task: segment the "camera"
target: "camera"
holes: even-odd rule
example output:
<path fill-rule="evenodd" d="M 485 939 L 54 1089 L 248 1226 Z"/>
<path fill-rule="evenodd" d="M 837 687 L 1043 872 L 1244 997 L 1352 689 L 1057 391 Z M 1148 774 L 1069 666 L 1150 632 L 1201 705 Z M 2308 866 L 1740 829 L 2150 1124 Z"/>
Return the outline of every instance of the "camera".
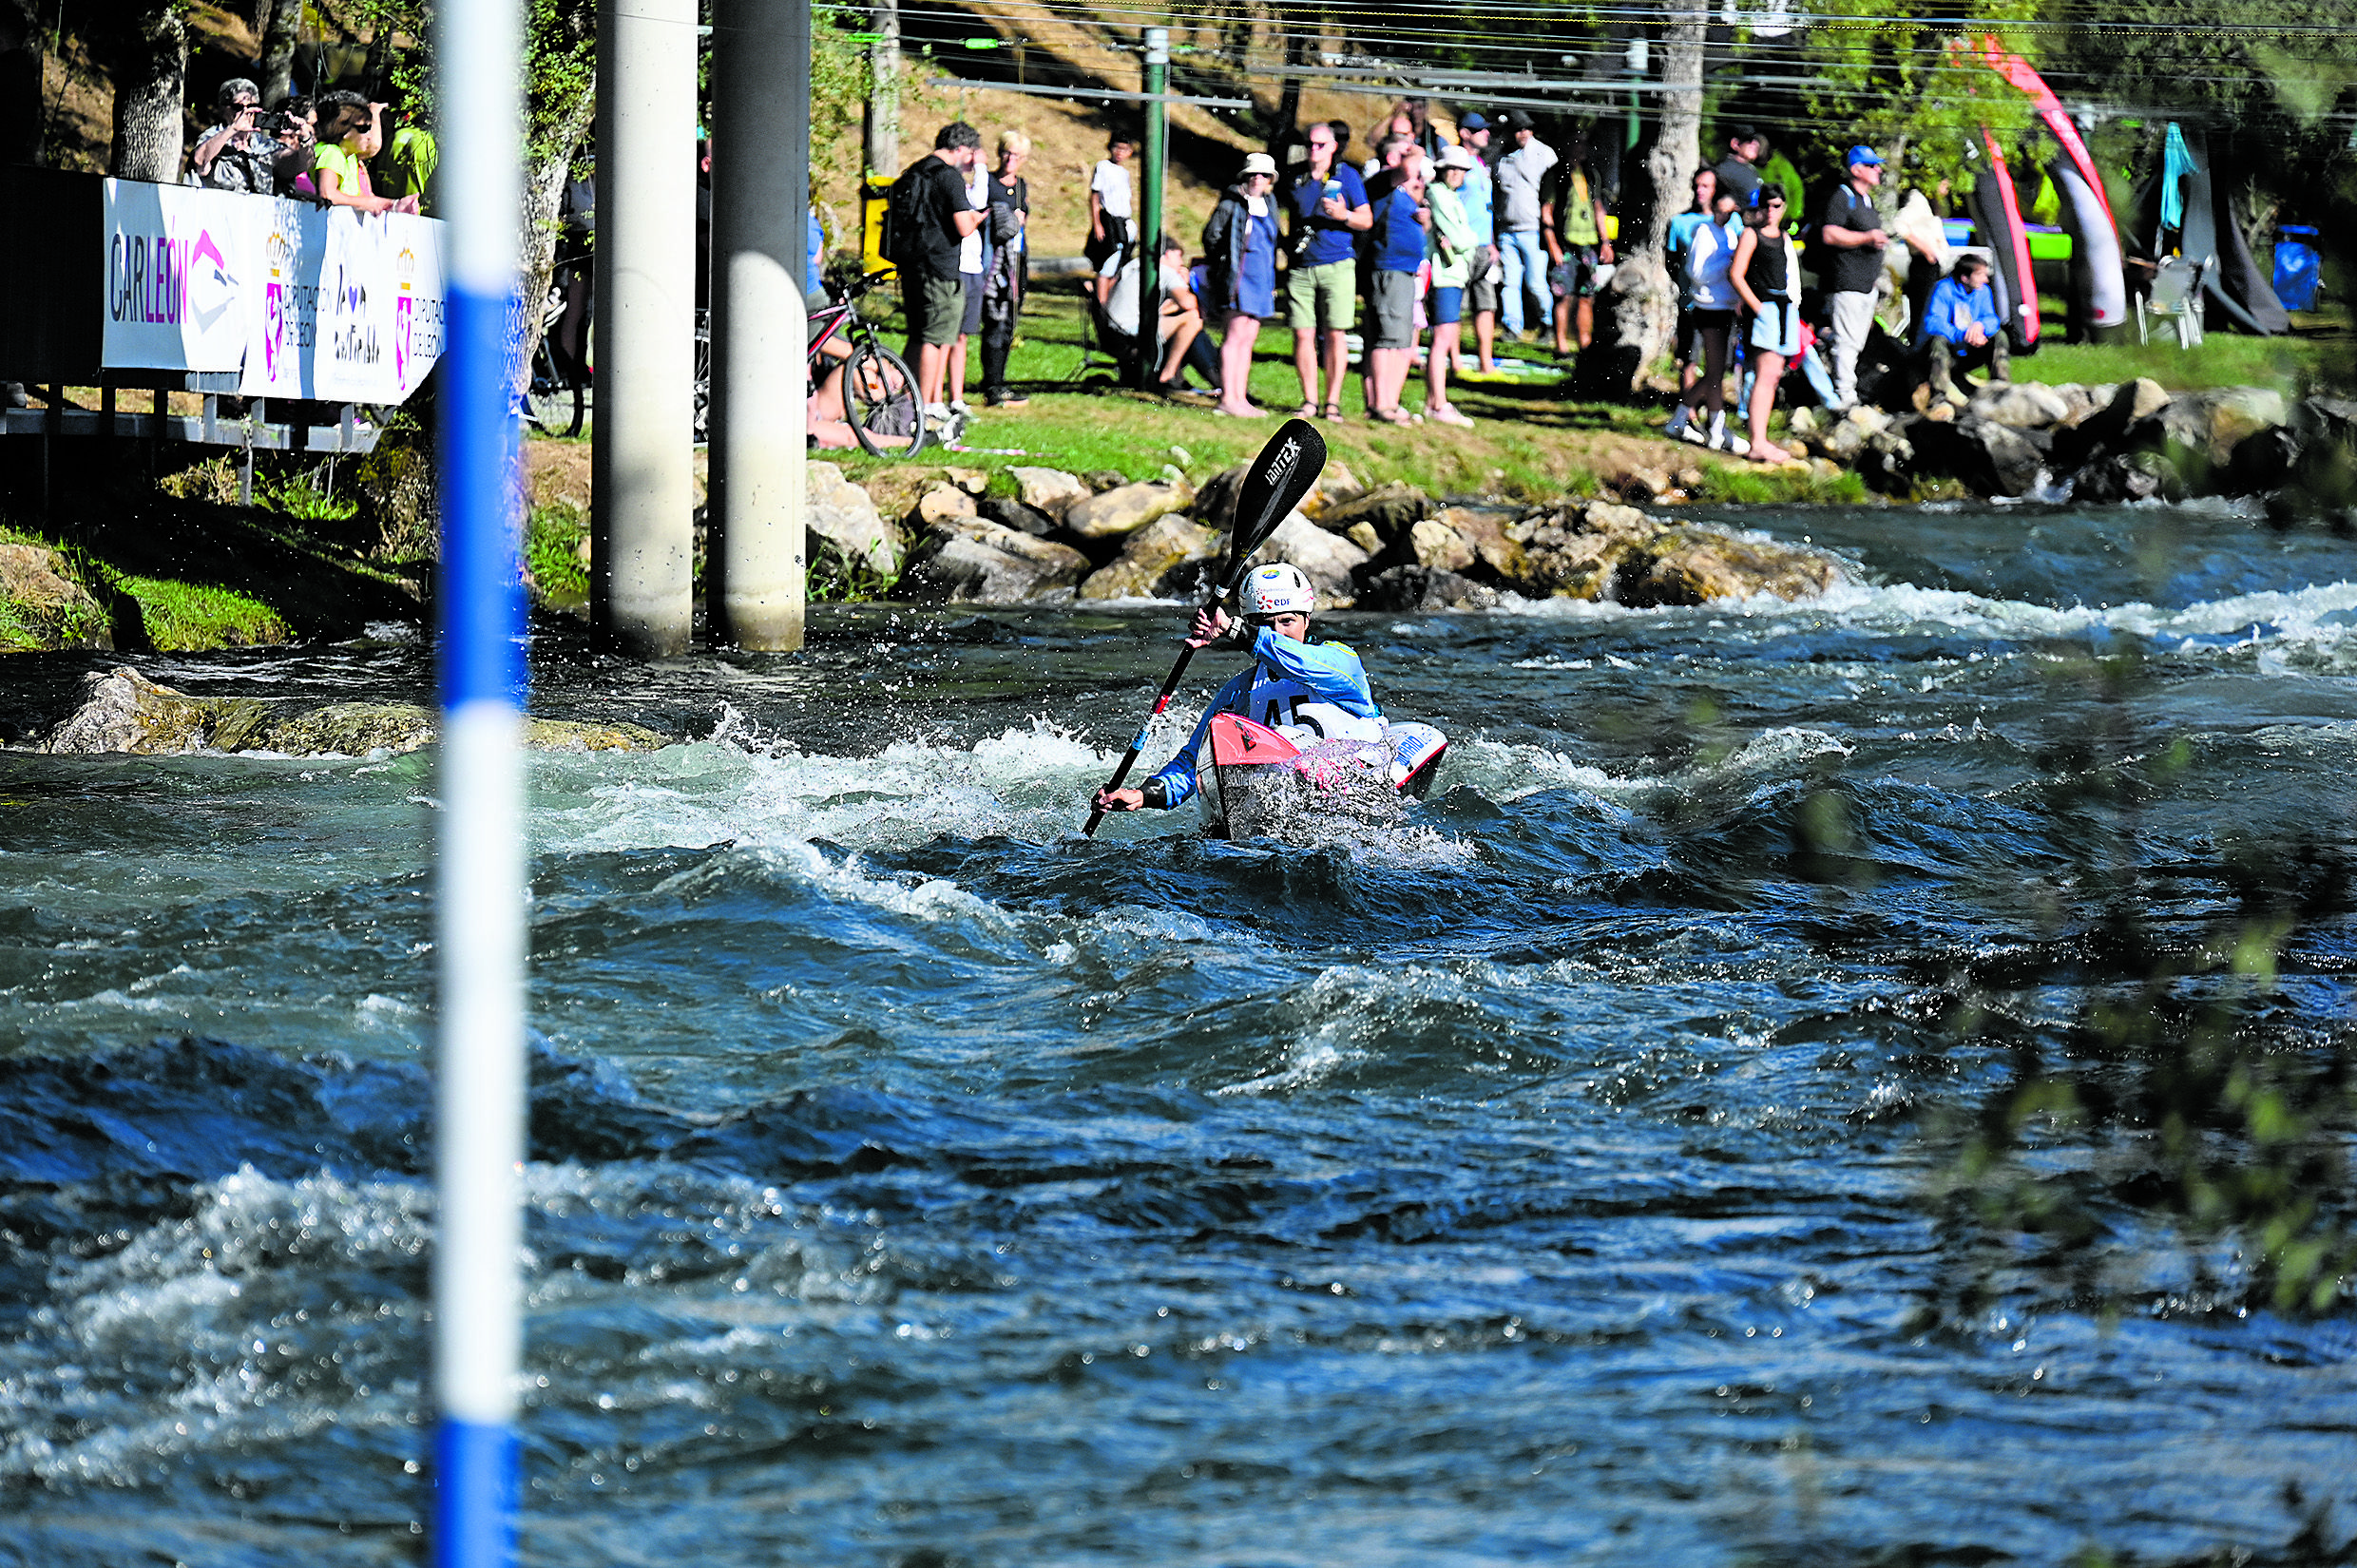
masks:
<path fill-rule="evenodd" d="M 258 113 L 253 120 L 253 129 L 275 136 L 282 136 L 293 130 L 296 124 L 295 117 L 281 110 L 271 110 Z"/>

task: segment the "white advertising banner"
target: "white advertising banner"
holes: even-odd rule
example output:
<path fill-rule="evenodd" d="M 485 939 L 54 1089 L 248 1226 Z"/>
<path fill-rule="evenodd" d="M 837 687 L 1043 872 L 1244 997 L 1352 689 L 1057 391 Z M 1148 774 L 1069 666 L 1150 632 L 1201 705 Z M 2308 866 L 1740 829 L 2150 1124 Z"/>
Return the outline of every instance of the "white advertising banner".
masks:
<path fill-rule="evenodd" d="M 432 366 L 441 353 L 443 295 L 437 224 L 429 220 L 393 214 L 364 218 L 345 207 L 325 211 L 326 233 L 316 297 L 317 347 L 311 360 L 315 396 L 328 401 L 401 402 Z"/>
<path fill-rule="evenodd" d="M 251 198 L 226 192 L 107 179 L 105 182 L 102 220 L 105 243 L 106 310 L 102 337 L 102 363 L 108 368 L 162 368 L 196 371 L 237 371 L 245 355 Z"/>
<path fill-rule="evenodd" d="M 368 215 L 303 201 L 108 180 L 105 210 L 109 273 L 102 362 L 107 367 L 240 372 L 240 394 L 387 404 L 403 402 L 439 360 L 443 335 L 443 225 L 437 220 L 398 214 Z"/>
<path fill-rule="evenodd" d="M 256 305 L 248 314 L 248 335 L 240 392 L 244 396 L 307 397 L 313 382 L 312 366 L 316 332 L 318 277 L 326 229 L 318 209 L 306 201 L 286 198 L 258 199 Z"/>

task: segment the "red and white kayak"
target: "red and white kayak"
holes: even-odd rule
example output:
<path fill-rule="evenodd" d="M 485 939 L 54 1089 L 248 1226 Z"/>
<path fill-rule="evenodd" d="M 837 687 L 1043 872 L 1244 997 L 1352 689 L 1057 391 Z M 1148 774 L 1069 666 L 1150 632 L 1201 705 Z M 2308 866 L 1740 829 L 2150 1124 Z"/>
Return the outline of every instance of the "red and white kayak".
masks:
<path fill-rule="evenodd" d="M 1405 821 L 1408 800 L 1425 798 L 1447 746 L 1447 738 L 1428 724 L 1383 725 L 1381 739 L 1295 738 L 1235 714 L 1214 715 L 1197 755 L 1198 794 L 1209 836 L 1236 839 L 1294 836 L 1340 822 L 1385 826 Z"/>

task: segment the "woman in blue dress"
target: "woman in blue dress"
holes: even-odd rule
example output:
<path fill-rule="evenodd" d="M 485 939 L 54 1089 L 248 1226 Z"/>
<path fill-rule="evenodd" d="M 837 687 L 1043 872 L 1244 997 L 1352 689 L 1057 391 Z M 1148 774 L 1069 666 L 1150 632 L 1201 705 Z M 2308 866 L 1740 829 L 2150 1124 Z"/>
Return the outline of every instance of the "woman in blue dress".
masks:
<path fill-rule="evenodd" d="M 1263 317 L 1275 315 L 1275 261 L 1278 234 L 1275 201 L 1272 194 L 1276 169 L 1272 156 L 1255 152 L 1247 157 L 1240 182 L 1224 192 L 1203 231 L 1203 247 L 1210 265 L 1214 307 L 1222 323 L 1221 359 L 1223 393 L 1216 412 L 1236 417 L 1260 418 L 1267 414 L 1249 401 L 1248 382 L 1253 348 Z"/>

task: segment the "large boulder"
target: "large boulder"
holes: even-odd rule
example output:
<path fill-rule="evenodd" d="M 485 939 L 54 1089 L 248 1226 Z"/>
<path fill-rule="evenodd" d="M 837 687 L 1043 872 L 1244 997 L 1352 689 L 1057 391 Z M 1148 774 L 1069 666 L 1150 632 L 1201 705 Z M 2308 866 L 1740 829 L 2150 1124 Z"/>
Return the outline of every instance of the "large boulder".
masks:
<path fill-rule="evenodd" d="M 1088 541 L 1128 537 L 1163 516 L 1186 510 L 1196 501 L 1195 491 L 1182 478 L 1177 481 L 1151 481 L 1122 485 L 1070 505 L 1063 516 L 1064 527 L 1075 536 Z"/>
<path fill-rule="evenodd" d="M 1437 571 L 1461 574 L 1472 565 L 1477 558 L 1469 543 L 1447 524 L 1435 519 L 1426 519 L 1412 524 L 1401 545 L 1413 564 Z"/>
<path fill-rule="evenodd" d="M 928 488 L 921 494 L 910 518 L 911 527 L 920 530 L 960 518 L 970 518 L 977 515 L 977 507 L 973 497 L 963 489 L 949 484 L 938 484 Z"/>
<path fill-rule="evenodd" d="M 899 526 L 884 518 L 864 488 L 846 480 L 835 464 L 809 463 L 806 496 L 807 559 L 813 575 L 853 582 L 863 578 L 887 585 L 899 576 L 908 550 L 908 536 Z"/>
<path fill-rule="evenodd" d="M 979 514 L 1002 526 L 1037 537 L 1044 537 L 1055 531 L 1056 521 L 1045 513 L 1015 498 L 983 498 L 977 503 Z"/>
<path fill-rule="evenodd" d="M 949 519 L 929 528 L 912 553 L 896 590 L 902 598 L 949 602 L 1012 603 L 1066 601 L 1090 568 L 1086 556 L 1069 546 L 1028 535 L 976 517 Z"/>
<path fill-rule="evenodd" d="M 2156 453 L 2106 453 L 2078 470 L 2072 481 L 2072 499 L 2079 503 L 2101 505 L 2150 499 L 2166 494 L 2175 476 L 2165 461 Z"/>
<path fill-rule="evenodd" d="M 1074 503 L 1088 498 L 1092 492 L 1087 485 L 1075 475 L 1061 470 L 1036 467 L 1014 467 L 1006 470 L 1018 487 L 1018 497 L 1025 505 L 1060 521 L 1065 509 Z"/>
<path fill-rule="evenodd" d="M 268 752 L 290 755 L 364 755 L 376 751 L 407 752 L 431 744 L 437 736 L 437 715 L 424 706 L 399 703 L 343 703 L 316 706 L 243 698 L 197 698 L 151 680 L 128 667 L 86 676 L 89 692 L 83 704 L 53 730 L 44 749 L 58 754 L 181 755 L 199 751 Z M 524 744 L 541 750 L 655 750 L 667 742 L 662 736 L 636 724 L 559 720 L 531 717 L 524 723 Z"/>
<path fill-rule="evenodd" d="M 1973 417 L 2015 430 L 2046 429 L 2067 421 L 2075 411 L 2071 400 L 2057 390 L 2035 382 L 1991 384 L 1972 397 L 1968 411 Z"/>
<path fill-rule="evenodd" d="M 1205 564 L 1219 555 L 1220 535 L 1179 513 L 1160 517 L 1129 537 L 1117 560 L 1086 577 L 1077 591 L 1082 600 L 1190 598 L 1200 588 Z"/>
<path fill-rule="evenodd" d="M 1527 595 L 1609 600 L 1637 607 L 1696 603 L 1716 598 L 1747 598 L 1764 594 L 1789 599 L 1811 597 L 1842 581 L 1839 566 L 1831 558 L 1811 548 L 1740 536 L 1689 523 L 1658 520 L 1628 507 L 1588 502 L 1523 518 L 1505 531 L 1523 550 L 1523 570 L 1507 584 Z"/>
<path fill-rule="evenodd" d="M 1325 513 L 1330 509 L 1357 500 L 1368 492 L 1368 487 L 1339 461 L 1330 461 L 1301 504 L 1301 511 L 1313 522 L 1323 523 Z"/>
<path fill-rule="evenodd" d="M 1482 610 L 1495 607 L 1500 601 L 1495 589 L 1454 573 L 1416 564 L 1402 564 L 1381 571 L 1368 580 L 1357 600 L 1360 608 L 1394 611 Z"/>
<path fill-rule="evenodd" d="M 2252 434 L 2288 424 L 2290 412 L 2282 392 L 2270 388 L 2230 387 L 2173 395 L 2159 416 L 2163 432 L 2170 442 L 2185 449 L 2193 465 L 2223 469 L 2232 461 L 2235 448 Z"/>
<path fill-rule="evenodd" d="M 1357 523 L 1368 523 L 1387 545 L 1398 540 L 1417 522 L 1428 517 L 1436 509 L 1430 497 L 1421 488 L 1400 482 L 1391 482 L 1378 487 L 1347 502 L 1327 507 L 1314 521 L 1329 531 L 1347 534 Z"/>
<path fill-rule="evenodd" d="M 1370 553 L 1350 539 L 1320 528 L 1298 510 L 1284 518 L 1251 559 L 1254 564 L 1283 561 L 1301 568 L 1317 591 L 1319 610 L 1351 607 L 1355 602 L 1357 574 L 1371 562 Z"/>
<path fill-rule="evenodd" d="M 1476 575 L 1493 583 L 1512 583 L 1523 575 L 1525 548 L 1508 533 L 1516 513 L 1505 508 L 1463 503 L 1442 508 L 1429 521 L 1447 525 L 1471 548 L 1477 564 Z"/>
<path fill-rule="evenodd" d="M 1907 432 L 1915 453 L 1918 473 L 1954 478 L 1981 496 L 2021 497 L 2037 488 L 2048 468 L 2046 453 L 2029 432 L 1969 415 L 1949 425 L 1928 420 L 1913 422 Z"/>
<path fill-rule="evenodd" d="M 65 561 L 53 548 L 34 544 L 0 542 L 0 649 L 113 649 L 109 614 L 85 587 L 67 574 Z"/>
<path fill-rule="evenodd" d="M 1839 569 L 1830 558 L 1767 541 L 1747 539 L 1712 529 L 1682 526 L 1666 530 L 1646 543 L 1641 575 L 1626 566 L 1615 586 L 1615 598 L 1628 605 L 1692 605 L 1721 598 L 1748 598 L 1764 594 L 1790 601 L 1816 597 L 1842 581 Z"/>

